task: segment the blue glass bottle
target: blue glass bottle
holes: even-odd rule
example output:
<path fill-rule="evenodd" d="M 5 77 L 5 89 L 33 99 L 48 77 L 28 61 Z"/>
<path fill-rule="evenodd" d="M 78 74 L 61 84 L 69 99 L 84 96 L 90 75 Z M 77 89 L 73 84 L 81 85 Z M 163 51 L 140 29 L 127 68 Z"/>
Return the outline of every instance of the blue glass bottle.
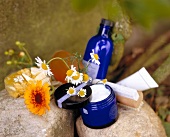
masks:
<path fill-rule="evenodd" d="M 83 61 L 84 66 L 87 66 L 88 64 L 87 74 L 94 79 L 105 79 L 106 77 L 107 72 L 108 68 L 112 55 L 112 54 L 114 47 L 113 40 L 112 42 L 111 36 L 114 23 L 111 21 L 106 19 L 102 19 L 100 24 L 100 28 L 98 34 L 94 36 L 89 40 L 84 54 Z M 93 62 L 92 62 L 90 53 L 91 53 L 93 52 L 98 55 L 100 64 L 98 65 L 97 63 Z M 90 62 L 87 61 L 91 60 L 90 61 Z"/>

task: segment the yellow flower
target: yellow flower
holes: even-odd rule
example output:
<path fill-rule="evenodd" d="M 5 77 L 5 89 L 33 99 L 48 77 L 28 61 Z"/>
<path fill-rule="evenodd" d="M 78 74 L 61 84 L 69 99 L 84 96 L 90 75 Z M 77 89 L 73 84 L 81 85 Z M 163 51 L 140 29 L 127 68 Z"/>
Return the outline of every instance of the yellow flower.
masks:
<path fill-rule="evenodd" d="M 93 62 L 98 65 L 100 65 L 99 58 L 98 54 L 96 54 L 94 53 L 94 49 L 92 49 L 92 53 L 90 53 L 90 54 L 92 61 Z"/>
<path fill-rule="evenodd" d="M 46 83 L 43 85 L 42 86 L 42 81 L 40 80 L 41 81 L 37 81 L 35 82 L 31 81 L 28 85 L 25 91 L 24 97 L 25 99 L 25 103 L 27 107 L 33 114 L 42 115 L 47 111 L 45 110 L 50 110 L 49 104 L 50 102 L 50 95 L 49 91 L 50 89 L 48 83 Z"/>
<path fill-rule="evenodd" d="M 80 83 L 82 83 L 83 78 L 83 74 L 78 72 L 76 72 L 76 75 L 72 77 L 71 83 L 77 85 Z"/>
<path fill-rule="evenodd" d="M 54 74 L 52 73 L 50 68 L 48 64 L 47 66 L 45 59 L 43 62 L 39 57 L 38 57 L 34 59 L 38 62 L 35 62 L 40 69 L 41 70 L 47 75 L 50 76 Z"/>
<path fill-rule="evenodd" d="M 76 70 L 76 66 L 75 68 L 72 64 L 71 66 L 71 70 L 70 68 L 66 73 L 66 74 L 67 75 L 65 79 L 68 83 L 69 82 L 71 81 L 73 76 L 75 76 L 77 71 Z"/>
<path fill-rule="evenodd" d="M 108 83 L 107 82 L 107 79 L 103 79 L 102 82 L 104 84 Z"/>
<path fill-rule="evenodd" d="M 83 74 L 83 82 L 87 82 L 89 80 L 89 76 L 87 74 Z"/>
<path fill-rule="evenodd" d="M 72 95 L 74 95 L 76 92 L 74 86 L 73 87 L 69 87 L 69 90 L 68 88 L 67 94 Z"/>
<path fill-rule="evenodd" d="M 77 95 L 81 97 L 85 97 L 86 93 L 86 89 L 83 89 L 81 88 Z"/>

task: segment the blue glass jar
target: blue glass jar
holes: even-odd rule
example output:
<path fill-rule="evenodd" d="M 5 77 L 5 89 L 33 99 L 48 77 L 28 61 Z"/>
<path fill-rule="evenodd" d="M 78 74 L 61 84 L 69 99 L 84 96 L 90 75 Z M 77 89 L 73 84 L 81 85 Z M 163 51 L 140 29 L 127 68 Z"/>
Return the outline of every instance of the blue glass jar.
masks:
<path fill-rule="evenodd" d="M 83 123 L 88 127 L 98 129 L 104 128 L 109 126 L 116 122 L 118 117 L 118 109 L 117 105 L 116 98 L 115 94 L 111 87 L 107 85 L 105 85 L 105 88 L 110 91 L 110 95 L 106 98 L 100 101 L 95 102 L 91 102 L 91 101 L 85 106 L 82 108 L 80 108 L 80 112 L 83 120 Z M 99 88 L 99 92 L 102 92 L 100 86 Z M 99 85 L 91 85 L 96 87 Z M 93 92 L 95 91 L 91 91 Z M 92 94 L 93 97 L 93 93 Z"/>
<path fill-rule="evenodd" d="M 89 40 L 84 54 L 83 61 L 84 66 L 87 66 L 88 64 L 87 73 L 93 79 L 104 79 L 106 76 L 108 68 L 112 55 L 112 54 L 114 47 L 113 40 L 112 42 L 111 36 L 114 23 L 112 21 L 104 19 L 102 19 L 100 24 L 100 28 L 98 34 L 94 36 Z M 100 64 L 99 65 L 91 62 L 92 61 L 88 62 L 91 58 L 90 53 L 91 53 L 93 52 L 98 55 Z"/>

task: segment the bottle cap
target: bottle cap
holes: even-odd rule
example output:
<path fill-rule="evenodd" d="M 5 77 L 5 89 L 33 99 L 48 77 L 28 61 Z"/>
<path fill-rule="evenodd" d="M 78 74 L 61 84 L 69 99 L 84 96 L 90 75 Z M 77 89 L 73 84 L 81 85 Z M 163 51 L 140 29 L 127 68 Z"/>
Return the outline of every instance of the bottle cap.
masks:
<path fill-rule="evenodd" d="M 114 26 L 114 22 L 110 20 L 102 18 L 104 19 L 101 20 L 101 24 L 106 25 L 112 27 Z"/>

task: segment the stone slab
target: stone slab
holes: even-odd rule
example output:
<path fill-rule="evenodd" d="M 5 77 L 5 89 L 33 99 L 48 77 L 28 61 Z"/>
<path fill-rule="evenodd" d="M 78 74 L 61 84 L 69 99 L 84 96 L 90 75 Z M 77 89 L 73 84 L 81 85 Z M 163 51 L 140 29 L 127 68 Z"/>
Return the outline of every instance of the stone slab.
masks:
<path fill-rule="evenodd" d="M 54 100 L 55 99 L 51 100 L 50 106 L 51 110 L 46 113 L 45 115 L 41 116 L 35 115 L 30 112 L 29 111 L 26 107 L 24 103 L 24 99 L 23 98 L 19 98 L 15 99 L 15 98 L 9 96 L 6 90 L 2 90 L 4 91 L 0 91 L 0 137 L 74 137 L 74 120 L 73 111 L 69 110 L 61 109 L 56 106 Z"/>

